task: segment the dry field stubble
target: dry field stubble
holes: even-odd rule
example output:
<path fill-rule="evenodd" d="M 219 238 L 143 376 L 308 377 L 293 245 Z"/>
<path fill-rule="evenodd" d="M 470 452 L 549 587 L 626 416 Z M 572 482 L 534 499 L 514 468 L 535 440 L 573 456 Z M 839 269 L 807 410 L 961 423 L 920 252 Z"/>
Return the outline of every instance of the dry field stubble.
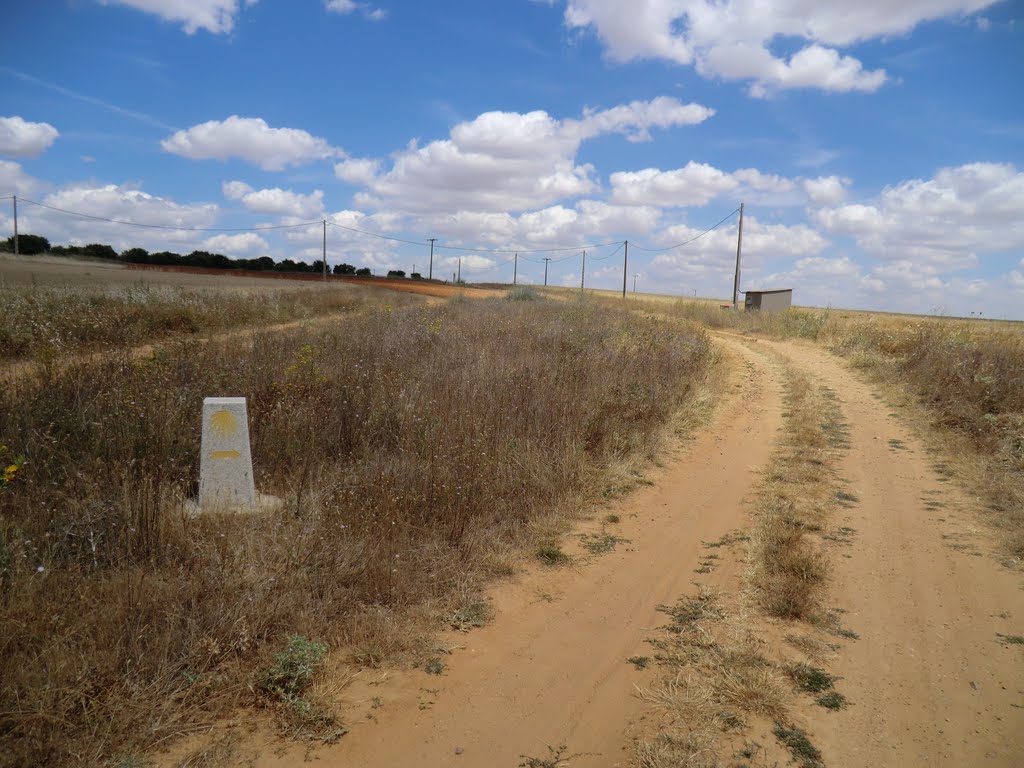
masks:
<path fill-rule="evenodd" d="M 29 358 L 47 362 L 69 353 L 94 352 L 187 335 L 213 333 L 353 311 L 382 301 L 379 291 L 336 285 L 318 290 L 281 288 L 257 290 L 236 287 L 190 288 L 152 283 L 122 286 L 114 290 L 91 287 L 0 286 L 0 361 Z M 412 303 L 409 298 L 387 294 L 391 303 Z"/>
<path fill-rule="evenodd" d="M 584 304 L 501 300 L 367 311 L 338 324 L 257 336 L 253 345 L 168 343 L 143 360 L 117 351 L 100 360 L 48 367 L 0 393 L 0 444 L 26 461 L 0 492 L 0 764 L 100 764 L 140 753 L 238 707 L 263 703 L 287 709 L 292 723 L 321 722 L 301 697 L 272 696 L 270 692 L 299 690 L 266 670 L 309 668 L 325 644 L 353 664 L 422 659 L 427 628 L 478 602 L 484 580 L 507 571 L 509 547 L 535 545 L 539 523 L 607 489 L 613 465 L 651 450 L 660 431 L 703 375 L 709 359 L 708 339 L 696 328 Z M 285 499 L 285 511 L 273 517 L 186 516 L 183 501 L 196 490 L 201 398 L 210 394 L 245 395 L 249 400 L 258 488 Z"/>
<path fill-rule="evenodd" d="M 943 473 L 954 474 L 984 500 L 990 513 L 987 518 L 999 532 L 1007 552 L 1018 564 L 1024 561 L 1024 324 L 800 309 L 774 314 L 725 312 L 702 303 L 681 301 L 671 310 L 677 316 L 695 320 L 707 326 L 783 338 L 804 338 L 824 345 L 870 374 L 903 409 L 902 414 L 918 425 L 933 450 L 946 456 L 936 467 Z"/>

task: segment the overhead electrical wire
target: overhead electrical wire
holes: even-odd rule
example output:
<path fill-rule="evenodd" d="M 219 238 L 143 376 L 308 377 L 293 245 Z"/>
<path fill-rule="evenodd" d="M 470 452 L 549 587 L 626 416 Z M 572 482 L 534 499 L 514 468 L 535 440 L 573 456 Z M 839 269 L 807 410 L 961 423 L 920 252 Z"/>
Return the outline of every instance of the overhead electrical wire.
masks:
<path fill-rule="evenodd" d="M 329 220 L 325 222 L 330 226 L 349 231 L 377 238 L 414 245 L 423 246 L 429 245 L 429 241 L 414 241 L 376 233 L 339 224 Z"/>
<path fill-rule="evenodd" d="M 662 252 L 676 249 L 693 242 L 713 231 L 726 221 L 740 211 L 738 207 L 710 228 L 685 241 L 669 247 L 654 249 L 636 245 L 632 246 L 638 250 L 648 252 Z"/>
<path fill-rule="evenodd" d="M 625 241 L 619 243 L 618 247 L 616 249 L 605 256 L 601 257 L 590 257 L 590 261 L 598 261 L 605 260 L 610 258 L 619 252 L 625 245 Z"/>

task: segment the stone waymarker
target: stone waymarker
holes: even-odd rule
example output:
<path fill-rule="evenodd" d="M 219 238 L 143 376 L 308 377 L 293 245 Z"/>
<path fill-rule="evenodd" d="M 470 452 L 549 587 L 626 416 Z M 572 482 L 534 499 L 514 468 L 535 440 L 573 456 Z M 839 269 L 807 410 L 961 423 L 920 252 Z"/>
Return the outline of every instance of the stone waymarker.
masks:
<path fill-rule="evenodd" d="M 249 436 L 246 399 L 242 397 L 208 397 L 204 399 L 201 450 L 199 497 L 200 509 L 253 507 L 257 501 L 254 483 Z"/>

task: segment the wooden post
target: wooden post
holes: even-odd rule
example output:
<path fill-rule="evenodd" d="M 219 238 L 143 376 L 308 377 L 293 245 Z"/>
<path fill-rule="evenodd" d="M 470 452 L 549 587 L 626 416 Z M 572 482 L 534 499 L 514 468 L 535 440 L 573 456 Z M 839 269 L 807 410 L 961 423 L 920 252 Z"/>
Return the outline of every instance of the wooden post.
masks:
<path fill-rule="evenodd" d="M 516 252 L 514 256 L 514 268 L 513 285 L 516 286 L 517 284 L 517 269 L 518 253 Z"/>
<path fill-rule="evenodd" d="M 17 198 L 15 194 L 13 197 L 13 212 L 14 234 L 14 253 L 17 257 L 19 254 L 19 240 L 18 233 L 17 210 Z"/>
<path fill-rule="evenodd" d="M 323 222 L 323 279 L 326 281 L 328 278 L 327 264 L 326 247 L 326 228 L 327 224 L 326 219 Z"/>
<path fill-rule="evenodd" d="M 583 253 L 583 261 L 581 273 L 581 292 L 584 291 L 585 283 L 585 272 L 586 256 L 586 252 L 584 248 Z"/>

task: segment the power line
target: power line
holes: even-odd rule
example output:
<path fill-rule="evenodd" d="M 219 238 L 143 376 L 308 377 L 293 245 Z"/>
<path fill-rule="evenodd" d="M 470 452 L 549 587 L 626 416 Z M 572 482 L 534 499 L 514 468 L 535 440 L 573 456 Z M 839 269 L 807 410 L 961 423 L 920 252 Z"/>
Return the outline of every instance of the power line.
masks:
<path fill-rule="evenodd" d="M 329 220 L 327 220 L 328 225 L 341 229 L 373 237 L 412 245 L 423 246 L 429 245 L 431 241 L 414 241 L 376 233 L 339 224 Z M 435 246 L 440 249 L 443 246 Z"/>
<path fill-rule="evenodd" d="M 710 228 L 685 241 L 669 247 L 654 249 L 642 247 L 635 244 L 632 246 L 638 250 L 649 252 L 662 252 L 678 248 L 693 242 L 706 235 L 717 228 L 734 215 L 740 211 L 738 207 Z"/>
<path fill-rule="evenodd" d="M 599 261 L 608 259 L 616 255 L 624 247 L 625 243 L 624 241 L 619 243 L 618 247 L 613 251 L 605 256 L 601 257 L 591 257 L 591 261 Z"/>
<path fill-rule="evenodd" d="M 136 227 L 176 231 L 217 232 L 242 232 L 293 229 L 320 224 L 321 220 L 312 221 L 289 225 L 276 225 L 245 227 L 193 227 L 143 223 L 119 220 L 64 209 L 35 201 L 23 197 L 21 201 L 47 209 L 66 214 L 104 222 Z"/>

